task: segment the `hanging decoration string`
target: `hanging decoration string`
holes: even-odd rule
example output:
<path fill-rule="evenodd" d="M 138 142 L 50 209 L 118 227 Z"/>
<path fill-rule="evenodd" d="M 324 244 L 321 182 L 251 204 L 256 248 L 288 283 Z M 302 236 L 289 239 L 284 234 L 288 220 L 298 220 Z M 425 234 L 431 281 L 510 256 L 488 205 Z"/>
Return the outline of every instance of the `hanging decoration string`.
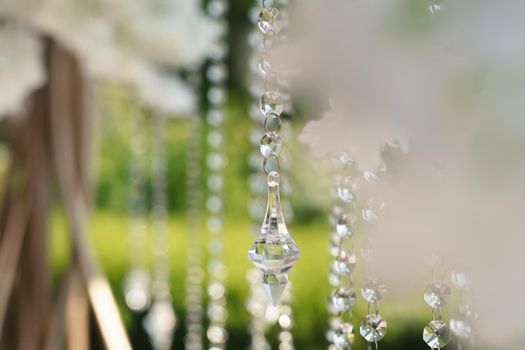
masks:
<path fill-rule="evenodd" d="M 271 53 L 279 39 L 278 35 L 281 28 L 281 14 L 273 1 L 263 0 L 258 25 L 264 36 L 262 41 L 263 55 L 260 62 L 265 78 L 265 91 L 260 100 L 261 111 L 265 118 L 264 126 L 265 132 L 260 142 L 260 150 L 264 158 L 263 163 L 263 169 L 267 176 L 268 196 L 266 214 L 260 232 L 249 253 L 249 257 L 256 267 L 263 271 L 263 285 L 273 305 L 277 305 L 288 283 L 288 272 L 299 258 L 300 254 L 298 247 L 290 235 L 285 222 L 280 199 L 280 163 L 279 156 L 282 146 L 282 140 L 279 134 L 282 125 L 281 116 L 285 106 L 284 98 L 279 89 L 280 83 L 277 75 L 272 66 Z"/>
<path fill-rule="evenodd" d="M 249 12 L 249 19 L 254 26 L 246 38 L 251 49 L 250 70 L 248 80 L 248 89 L 252 98 L 248 108 L 248 113 L 252 121 L 249 136 L 250 143 L 253 147 L 248 156 L 247 162 L 252 174 L 247 178 L 250 195 L 247 205 L 251 223 L 251 229 L 256 237 L 260 229 L 258 222 L 265 212 L 264 196 L 266 192 L 266 178 L 260 171 L 260 154 L 258 147 L 263 134 L 262 130 L 264 120 L 261 116 L 259 100 L 264 91 L 263 80 L 264 76 L 259 67 L 259 58 L 261 54 L 263 36 L 257 25 L 261 8 L 260 0 L 255 0 L 254 5 Z M 254 267 L 247 271 L 247 280 L 250 285 L 250 293 L 246 302 L 246 308 L 250 315 L 250 331 L 251 339 L 249 350 L 269 350 L 270 345 L 266 337 L 266 333 L 273 320 L 268 319 L 268 315 L 274 315 L 267 310 L 271 305 L 260 282 L 262 278 L 262 271 Z"/>
<path fill-rule="evenodd" d="M 356 221 L 354 195 L 350 190 L 343 191 L 338 187 L 349 174 L 353 164 L 351 158 L 345 154 L 335 159 L 336 166 L 341 167 L 340 175 L 336 176 L 334 185 L 336 201 L 333 206 L 330 220 L 335 229 L 331 235 L 330 252 L 334 259 L 329 276 L 329 282 L 333 288 L 328 309 L 331 316 L 329 321 L 328 340 L 333 345 L 329 348 L 344 349 L 350 349 L 354 340 L 354 329 L 352 315 L 352 309 L 356 302 L 356 295 L 353 285 L 353 273 L 357 264 L 357 259 L 354 249 L 353 236 L 354 238 Z"/>
<path fill-rule="evenodd" d="M 211 57 L 206 73 L 206 77 L 210 85 L 207 94 L 207 99 L 210 106 L 207 116 L 209 128 L 206 138 L 210 150 L 207 157 L 208 175 L 207 181 L 208 193 L 206 200 L 206 206 L 208 213 L 208 230 L 212 236 L 208 246 L 210 259 L 208 266 L 209 283 L 207 290 L 209 301 L 207 312 L 209 323 L 206 334 L 209 342 L 208 349 L 219 350 L 225 348 L 228 337 L 226 326 L 227 316 L 226 287 L 225 283 L 227 270 L 223 262 L 224 206 L 224 169 L 227 162 L 227 157 L 224 151 L 224 140 L 225 104 L 227 97 L 225 84 L 228 75 L 226 60 L 228 50 L 227 41 L 228 24 L 226 18 L 229 3 L 225 0 L 211 0 L 207 6 L 208 15 L 217 22 L 220 32 L 214 53 Z"/>
<path fill-rule="evenodd" d="M 191 136 L 187 148 L 187 170 L 186 174 L 187 182 L 187 199 L 188 205 L 187 212 L 189 249 L 188 254 L 186 284 L 186 326 L 185 349 L 190 350 L 203 350 L 203 335 L 204 331 L 203 320 L 203 297 L 202 292 L 204 277 L 204 272 L 202 268 L 202 256 L 201 245 L 202 241 L 201 226 L 201 220 L 202 216 L 201 207 L 202 194 L 201 187 L 201 180 L 202 176 L 201 171 L 201 118 L 197 115 L 190 119 Z M 194 81 L 196 87 L 201 86 L 198 83 L 197 73 L 193 73 L 190 79 Z"/>
<path fill-rule="evenodd" d="M 170 291 L 169 242 L 167 188 L 167 160 L 165 134 L 166 123 L 165 116 L 153 115 L 153 124 L 152 151 L 153 159 L 152 163 L 153 175 L 153 206 L 152 210 L 153 232 L 153 303 L 144 321 L 144 325 L 155 350 L 167 350 L 171 348 L 176 322 L 176 316 L 172 306 L 172 299 Z"/>
<path fill-rule="evenodd" d="M 137 110 L 133 110 L 130 120 L 129 157 L 129 206 L 128 210 L 129 224 L 129 254 L 130 268 L 124 280 L 124 295 L 127 306 L 132 310 L 136 312 L 140 312 L 145 311 L 151 304 L 150 277 L 147 261 L 146 249 L 147 237 L 146 208 L 146 193 L 145 182 L 147 163 L 147 147 L 146 124 L 143 115 Z"/>

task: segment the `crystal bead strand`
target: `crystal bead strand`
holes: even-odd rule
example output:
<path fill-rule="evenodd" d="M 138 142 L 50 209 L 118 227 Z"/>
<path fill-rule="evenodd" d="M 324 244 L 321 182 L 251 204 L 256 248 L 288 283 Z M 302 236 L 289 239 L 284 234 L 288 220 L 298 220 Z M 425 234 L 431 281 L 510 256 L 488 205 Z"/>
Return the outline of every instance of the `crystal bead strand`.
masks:
<path fill-rule="evenodd" d="M 185 349 L 190 350 L 203 350 L 203 317 L 202 286 L 204 278 L 204 272 L 202 268 L 201 235 L 201 201 L 202 197 L 201 188 L 201 149 L 200 145 L 201 137 L 201 121 L 199 116 L 195 116 L 190 120 L 191 132 L 191 137 L 188 143 L 187 152 L 187 192 L 188 208 L 187 212 L 189 248 L 188 251 L 188 264 L 186 282 L 186 305 L 187 309 L 186 324 Z M 192 76 L 193 80 L 198 80 L 196 72 Z M 201 85 L 195 82 L 196 87 Z"/>
<path fill-rule="evenodd" d="M 206 77 L 209 82 L 209 88 L 207 92 L 207 97 L 210 107 L 207 120 L 209 126 L 206 138 L 210 150 L 207 157 L 208 175 L 207 181 L 208 193 L 206 200 L 206 206 L 208 213 L 208 230 L 212 236 L 208 246 L 209 254 L 208 272 L 209 278 L 207 291 L 209 299 L 207 310 L 209 321 L 207 332 L 208 348 L 214 350 L 221 350 L 225 348 L 228 337 L 228 333 L 226 329 L 227 313 L 226 288 L 225 284 L 227 269 L 223 262 L 224 206 L 224 170 L 227 160 L 224 150 L 224 125 L 226 94 L 225 84 L 228 73 L 226 65 L 227 44 L 226 40 L 228 29 L 226 17 L 228 10 L 228 0 L 210 0 L 207 6 L 208 15 L 217 22 L 220 29 L 220 34 L 216 43 L 217 47 L 221 48 L 221 54 L 211 55 L 209 65 L 206 71 Z"/>
<path fill-rule="evenodd" d="M 264 215 L 264 195 L 266 191 L 266 182 L 264 176 L 258 172 L 260 165 L 260 153 L 257 149 L 262 136 L 261 129 L 263 125 L 258 99 L 264 91 L 262 85 L 261 72 L 258 66 L 260 53 L 262 45 L 262 33 L 256 28 L 260 11 L 260 0 L 255 0 L 254 6 L 249 11 L 249 19 L 254 26 L 252 31 L 248 35 L 247 40 L 252 52 L 250 60 L 250 73 L 248 79 L 248 89 L 252 97 L 252 102 L 248 108 L 248 113 L 253 122 L 249 135 L 250 142 L 253 147 L 247 159 L 252 173 L 248 178 L 248 186 L 250 190 L 250 197 L 248 203 L 248 210 L 252 224 L 251 228 L 256 236 L 258 235 L 257 221 Z M 247 301 L 246 306 L 251 318 L 250 323 L 250 331 L 251 337 L 250 350 L 269 350 L 270 346 L 266 337 L 266 332 L 269 326 L 265 316 L 270 303 L 260 282 L 263 273 L 255 267 L 247 271 L 247 279 L 250 284 L 250 294 Z"/>
<path fill-rule="evenodd" d="M 167 203 L 167 160 L 165 138 L 165 130 L 166 120 L 165 116 L 153 115 L 152 163 L 153 175 L 153 208 L 152 212 L 153 228 L 153 303 L 144 321 L 144 325 L 155 350 L 167 350 L 171 348 L 176 324 L 176 316 L 172 306 L 172 299 L 170 291 L 169 244 L 168 212 Z"/>
<path fill-rule="evenodd" d="M 147 261 L 147 257 L 145 248 L 147 239 L 147 226 L 145 217 L 146 213 L 145 192 L 145 184 L 147 149 L 147 141 L 144 116 L 136 110 L 130 119 L 130 126 L 131 132 L 129 146 L 130 153 L 129 164 L 129 178 L 130 182 L 129 197 L 129 241 L 130 251 L 129 260 L 131 266 L 124 281 L 124 294 L 126 303 L 129 308 L 137 313 L 146 310 L 149 306 L 151 301 L 150 282 L 150 277 L 148 269 L 146 265 Z"/>
<path fill-rule="evenodd" d="M 357 263 L 354 248 L 353 238 L 356 221 L 354 195 L 341 196 L 340 185 L 342 179 L 350 176 L 349 172 L 353 162 L 346 154 L 336 159 L 336 165 L 342 167 L 341 174 L 336 177 L 335 186 L 337 202 L 333 204 L 331 222 L 335 226 L 331 238 L 331 245 L 330 252 L 334 258 L 329 277 L 329 283 L 334 287 L 331 293 L 328 311 L 332 315 L 329 322 L 328 340 L 331 344 L 329 349 L 350 350 L 354 339 L 354 327 L 352 323 L 352 310 L 356 301 L 356 295 L 353 285 L 352 275 Z"/>
<path fill-rule="evenodd" d="M 278 34 L 281 28 L 280 11 L 276 8 L 275 3 L 269 0 L 262 0 L 262 8 L 259 18 L 259 27 L 263 34 L 263 51 L 264 55 L 260 65 L 264 67 L 265 81 L 265 91 L 260 100 L 261 111 L 265 117 L 264 125 L 265 133 L 261 139 L 260 150 L 264 157 L 263 168 L 267 175 L 268 197 L 266 214 L 258 237 L 249 251 L 249 257 L 256 267 L 263 271 L 263 284 L 273 304 L 277 305 L 288 282 L 288 272 L 293 266 L 300 255 L 299 250 L 290 235 L 286 226 L 280 200 L 280 177 L 279 172 L 280 168 L 279 155 L 283 144 L 279 132 L 281 128 L 281 114 L 285 108 L 284 99 L 279 90 L 279 80 L 272 68 L 270 57 L 271 50 L 278 40 Z"/>
<path fill-rule="evenodd" d="M 376 279 L 371 276 L 366 280 L 361 289 L 361 295 L 368 304 L 368 313 L 363 320 L 360 326 L 360 334 L 368 343 L 368 349 L 372 350 L 372 343 L 378 350 L 378 342 L 384 338 L 388 329 L 387 323 L 379 313 L 379 303 L 384 297 L 386 293 L 386 288 Z M 379 216 L 384 207 L 384 202 L 373 198 L 365 198 L 361 210 L 361 216 L 363 224 L 374 224 L 379 218 Z M 368 264 L 372 261 L 373 257 L 372 248 L 373 237 L 368 237 L 363 244 L 361 251 L 361 255 Z M 348 189 L 358 186 L 358 183 L 352 182 L 350 178 L 346 178 L 341 180 L 339 195 L 347 198 Z M 373 171 L 363 171 L 361 177 L 365 185 L 372 186 L 380 179 Z"/>
<path fill-rule="evenodd" d="M 475 348 L 475 335 L 474 333 L 475 323 L 477 316 L 473 308 L 470 294 L 471 286 L 471 282 L 468 276 L 464 272 L 452 271 L 452 281 L 456 287 L 460 290 L 460 299 L 458 309 L 450 321 L 450 325 L 451 331 L 458 337 L 458 349 L 461 350 Z"/>
<path fill-rule="evenodd" d="M 446 346 L 450 340 L 450 330 L 446 323 L 443 320 L 443 308 L 447 303 L 446 299 L 451 293 L 450 287 L 445 283 L 443 281 L 443 275 L 440 263 L 436 262 L 434 264 L 434 280 L 427 287 L 424 294 L 424 300 L 432 309 L 432 321 L 426 325 L 423 331 L 423 339 L 428 346 L 432 349 L 440 349 Z"/>
<path fill-rule="evenodd" d="M 293 331 L 293 311 L 291 306 L 293 299 L 293 286 L 291 280 L 287 289 L 284 291 L 279 308 L 279 314 L 278 325 L 280 329 L 278 337 L 279 343 L 278 350 L 295 350 Z M 282 175 L 282 181 L 284 185 L 281 190 L 283 195 L 282 202 L 283 212 L 289 223 L 293 218 L 293 209 L 288 199 L 292 192 L 292 188 L 290 184 L 287 180 L 287 173 L 285 169 Z M 280 17 L 281 29 L 279 33 L 281 41 L 286 39 L 286 31 L 289 26 L 288 20 L 289 18 L 288 13 L 290 5 L 288 0 L 277 0 L 281 13 Z M 279 80 L 282 86 L 281 90 L 286 102 L 284 112 L 290 115 L 293 113 L 293 106 L 288 89 L 289 82 L 283 76 Z M 291 139 L 291 128 L 290 124 L 287 120 L 282 120 L 282 132 L 284 139 Z M 286 166 L 288 162 L 287 152 L 284 149 L 281 156 L 281 163 Z M 258 69 L 261 73 L 265 70 Z M 263 62 L 261 59 L 259 62 Z"/>

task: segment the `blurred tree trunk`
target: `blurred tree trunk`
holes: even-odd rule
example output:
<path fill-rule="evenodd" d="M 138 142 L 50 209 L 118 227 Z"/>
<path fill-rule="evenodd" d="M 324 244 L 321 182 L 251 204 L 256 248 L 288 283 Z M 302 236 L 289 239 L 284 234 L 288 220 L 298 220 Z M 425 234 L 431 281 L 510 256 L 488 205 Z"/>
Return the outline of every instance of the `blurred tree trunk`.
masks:
<path fill-rule="evenodd" d="M 9 133 L 10 137 L 11 164 L 0 214 L 0 280 L 3 284 L 0 290 L 0 345 L 2 349 L 27 350 L 63 348 L 65 339 L 61 335 L 67 319 L 68 344 L 76 349 L 88 349 L 89 343 L 87 327 L 89 323 L 86 306 L 89 300 L 107 349 L 123 350 L 131 349 L 107 281 L 103 275 L 95 257 L 86 227 L 91 188 L 90 177 L 90 159 L 93 135 L 92 90 L 82 74 L 75 56 L 47 39 L 45 56 L 48 79 L 46 84 L 31 96 L 25 115 L 11 121 Z M 54 187 L 59 190 L 66 212 L 71 233 L 72 251 L 72 263 L 56 302 L 55 311 L 51 317 L 50 273 L 48 264 L 47 249 L 49 218 Z"/>

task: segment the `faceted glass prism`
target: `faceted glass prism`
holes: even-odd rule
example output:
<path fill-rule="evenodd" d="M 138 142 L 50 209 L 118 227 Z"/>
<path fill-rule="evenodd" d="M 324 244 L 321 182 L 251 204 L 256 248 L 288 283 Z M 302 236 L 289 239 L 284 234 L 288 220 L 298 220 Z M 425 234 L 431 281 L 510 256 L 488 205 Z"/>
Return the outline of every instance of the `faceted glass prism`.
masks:
<path fill-rule="evenodd" d="M 278 240 L 268 241 L 265 237 L 261 237 L 257 240 L 249 251 L 249 257 L 255 266 L 268 273 L 273 273 L 278 274 L 286 272 L 293 267 L 293 266 L 298 259 L 300 254 L 297 246 L 291 237 L 289 236 Z"/>
<path fill-rule="evenodd" d="M 430 307 L 435 308 L 440 308 L 446 305 L 445 297 L 449 296 L 451 293 L 450 287 L 446 284 L 440 281 L 434 281 L 429 284 L 425 291 L 424 296 L 425 301 Z"/>
<path fill-rule="evenodd" d="M 271 115 L 269 114 L 281 115 L 284 110 L 285 104 L 284 99 L 279 92 L 273 91 L 275 92 L 265 92 L 262 96 L 260 102 L 260 108 L 262 113 L 266 116 Z"/>
<path fill-rule="evenodd" d="M 333 337 L 333 342 L 338 350 L 350 350 L 354 340 L 355 335 L 354 332 L 354 326 L 350 323 L 342 323 L 335 331 Z"/>
<path fill-rule="evenodd" d="M 277 33 L 281 30 L 282 26 L 282 21 L 280 11 L 276 8 L 262 8 L 258 21 L 258 25 L 262 32 L 266 34 L 272 32 Z"/>
<path fill-rule="evenodd" d="M 339 312 L 345 312 L 355 305 L 356 298 L 356 294 L 353 288 L 340 287 L 333 295 L 332 298 L 332 303 L 335 309 Z"/>
<path fill-rule="evenodd" d="M 268 197 L 267 208 L 264 221 L 261 227 L 260 234 L 248 252 L 249 258 L 255 266 L 262 270 L 264 274 L 263 280 L 264 286 L 273 304 L 277 304 L 281 295 L 285 288 L 288 281 L 288 277 L 285 273 L 289 271 L 300 257 L 300 253 L 296 244 L 290 235 L 287 229 L 283 214 L 280 200 L 279 189 L 280 178 L 278 173 L 274 171 L 269 173 L 268 178 Z"/>
<path fill-rule="evenodd" d="M 364 337 L 366 341 L 371 342 L 376 342 L 382 339 L 386 335 L 387 331 L 387 323 L 380 315 L 376 314 L 368 314 L 363 320 L 360 327 L 360 334 Z"/>
<path fill-rule="evenodd" d="M 439 320 L 435 320 L 430 322 L 424 329 L 423 334 L 423 339 L 431 349 L 438 349 L 442 348 L 447 345 L 450 340 L 450 331 L 448 326 L 444 322 Z"/>

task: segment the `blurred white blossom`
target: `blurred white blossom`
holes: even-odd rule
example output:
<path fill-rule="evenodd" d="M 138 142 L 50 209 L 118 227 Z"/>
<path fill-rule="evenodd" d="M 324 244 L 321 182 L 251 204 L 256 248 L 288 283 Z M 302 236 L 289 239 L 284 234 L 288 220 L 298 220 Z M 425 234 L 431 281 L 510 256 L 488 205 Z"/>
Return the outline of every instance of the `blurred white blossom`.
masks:
<path fill-rule="evenodd" d="M 0 50 L 10 51 L 0 54 L 0 116 L 7 114 L 17 114 L 22 106 L 27 93 L 38 87 L 45 80 L 45 74 L 43 70 L 41 59 L 41 46 L 37 37 L 27 28 L 15 22 L 6 22 L 0 25 Z"/>
<path fill-rule="evenodd" d="M 76 54 L 85 72 L 90 77 L 98 80 L 124 83 L 135 89 L 140 100 L 152 108 L 165 113 L 174 113 L 187 112 L 195 104 L 190 88 L 172 72 L 176 69 L 196 67 L 207 55 L 207 51 L 214 39 L 215 23 L 205 16 L 198 0 L 139 0 L 130 2 L 121 0 L 91 0 L 87 1 L 73 0 L 20 0 L 0 3 L 0 14 L 16 18 L 29 24 L 43 33 L 53 37 Z M 2 50 L 9 50 L 6 46 Z"/>

